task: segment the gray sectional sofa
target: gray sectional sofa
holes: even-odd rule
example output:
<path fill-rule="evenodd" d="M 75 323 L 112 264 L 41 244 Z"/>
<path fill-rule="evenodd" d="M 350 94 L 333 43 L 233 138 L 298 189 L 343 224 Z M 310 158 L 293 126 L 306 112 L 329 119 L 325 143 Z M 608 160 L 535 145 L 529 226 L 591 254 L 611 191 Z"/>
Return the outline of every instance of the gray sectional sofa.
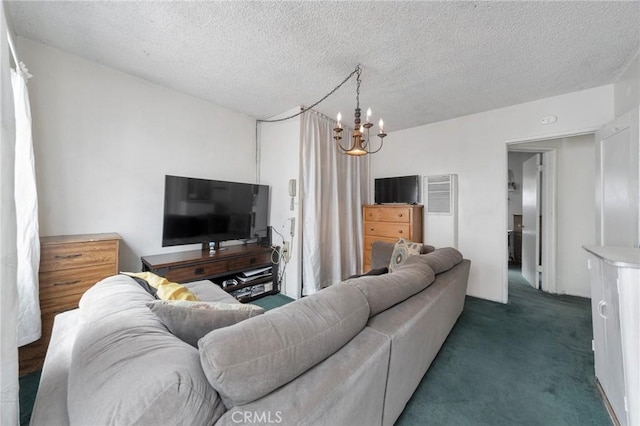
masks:
<path fill-rule="evenodd" d="M 173 336 L 145 304 L 154 298 L 130 277 L 119 275 L 102 280 L 83 295 L 79 309 L 61 314 L 56 317 L 31 421 L 31 425 L 121 425 L 138 424 L 171 425 L 181 424 L 196 425 L 276 424 L 291 425 L 391 425 L 396 421 L 463 310 L 470 264 L 455 249 L 447 248 L 409 258 L 399 270 L 383 275 L 352 278 L 312 295 L 230 326 L 211 331 L 198 341 L 198 349 Z M 237 303 L 233 298 L 207 280 L 186 284 L 201 300 Z M 376 243 L 372 267 L 387 266 L 391 251 L 388 244 Z"/>

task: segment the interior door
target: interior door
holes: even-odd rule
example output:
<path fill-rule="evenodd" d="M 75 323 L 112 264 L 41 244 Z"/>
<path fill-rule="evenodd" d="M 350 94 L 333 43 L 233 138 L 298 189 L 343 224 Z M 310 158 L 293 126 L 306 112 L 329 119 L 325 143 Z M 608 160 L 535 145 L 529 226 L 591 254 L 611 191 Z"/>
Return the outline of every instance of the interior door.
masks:
<path fill-rule="evenodd" d="M 536 154 L 523 163 L 522 198 L 522 251 L 521 255 L 522 273 L 523 277 L 535 288 L 539 288 L 538 270 L 539 260 L 539 248 L 540 244 L 539 233 L 540 203 L 540 176 L 541 154 Z"/>

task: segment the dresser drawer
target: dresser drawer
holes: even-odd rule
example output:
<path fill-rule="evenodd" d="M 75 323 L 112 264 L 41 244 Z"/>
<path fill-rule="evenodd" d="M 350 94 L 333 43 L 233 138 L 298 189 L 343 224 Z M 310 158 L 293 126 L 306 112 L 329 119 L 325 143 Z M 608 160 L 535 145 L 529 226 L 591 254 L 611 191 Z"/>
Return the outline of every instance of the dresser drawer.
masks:
<path fill-rule="evenodd" d="M 117 265 L 117 249 L 118 241 L 91 241 L 63 244 L 46 245 L 42 247 L 41 254 L 40 271 L 45 272 L 104 264 Z"/>
<path fill-rule="evenodd" d="M 81 294 L 70 294 L 64 296 L 41 300 L 40 303 L 40 307 L 42 316 L 50 315 L 54 316 L 58 314 L 78 307 L 78 303 L 81 297 Z"/>
<path fill-rule="evenodd" d="M 389 222 L 396 222 L 409 223 L 411 219 L 411 207 L 400 207 L 396 208 L 382 207 L 380 208 L 372 207 L 370 208 L 365 208 L 364 221 Z"/>
<path fill-rule="evenodd" d="M 75 294 L 81 294 L 96 283 L 101 280 L 109 276 L 116 274 L 115 265 L 107 265 L 90 266 L 85 268 L 81 268 L 66 270 L 59 270 L 39 273 L 39 278 L 40 300 Z"/>
<path fill-rule="evenodd" d="M 364 227 L 364 234 L 368 236 L 394 237 L 409 239 L 411 235 L 410 230 L 410 225 L 406 224 L 382 222 L 365 222 Z"/>
<path fill-rule="evenodd" d="M 228 265 L 229 261 L 221 261 L 223 262 L 197 264 L 184 267 L 180 267 L 171 269 L 163 276 L 170 281 L 180 283 L 184 282 L 195 281 L 207 278 L 220 273 L 223 273 L 229 270 Z"/>
<path fill-rule="evenodd" d="M 252 256 L 248 256 L 229 260 L 228 263 L 228 270 L 231 271 L 239 270 L 249 268 L 253 266 L 260 267 L 271 263 L 271 253 L 265 253 Z"/>

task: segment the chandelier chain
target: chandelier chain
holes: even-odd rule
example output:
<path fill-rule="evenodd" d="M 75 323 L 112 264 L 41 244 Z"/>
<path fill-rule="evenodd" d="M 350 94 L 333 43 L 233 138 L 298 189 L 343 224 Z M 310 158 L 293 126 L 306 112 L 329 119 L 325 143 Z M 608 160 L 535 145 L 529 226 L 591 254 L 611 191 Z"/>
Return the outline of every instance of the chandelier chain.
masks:
<path fill-rule="evenodd" d="M 313 108 L 325 100 L 339 89 L 352 77 L 357 74 L 357 103 L 359 106 L 359 94 L 360 80 L 361 68 L 359 63 L 354 70 L 340 83 L 332 90 L 319 100 L 307 108 L 303 108 L 300 112 L 283 118 L 270 120 L 266 119 L 259 119 L 255 121 L 260 122 L 269 123 L 285 121 L 296 117 Z"/>
<path fill-rule="evenodd" d="M 360 79 L 361 73 L 361 69 L 359 64 L 356 69 L 357 75 L 356 82 L 357 80 L 356 95 L 356 108 L 358 109 L 360 108 L 359 99 L 360 91 L 361 77 Z"/>

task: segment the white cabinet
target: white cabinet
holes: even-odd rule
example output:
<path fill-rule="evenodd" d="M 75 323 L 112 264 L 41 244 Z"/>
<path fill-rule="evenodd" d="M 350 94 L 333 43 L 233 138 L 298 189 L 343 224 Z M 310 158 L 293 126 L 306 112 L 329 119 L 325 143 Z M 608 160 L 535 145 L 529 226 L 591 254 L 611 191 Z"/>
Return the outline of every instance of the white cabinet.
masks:
<path fill-rule="evenodd" d="M 620 425 L 640 425 L 640 248 L 624 248 L 588 246 L 584 249 L 589 252 L 588 264 L 591 278 L 591 294 L 594 346 L 595 375 L 600 384 L 609 406 Z"/>

